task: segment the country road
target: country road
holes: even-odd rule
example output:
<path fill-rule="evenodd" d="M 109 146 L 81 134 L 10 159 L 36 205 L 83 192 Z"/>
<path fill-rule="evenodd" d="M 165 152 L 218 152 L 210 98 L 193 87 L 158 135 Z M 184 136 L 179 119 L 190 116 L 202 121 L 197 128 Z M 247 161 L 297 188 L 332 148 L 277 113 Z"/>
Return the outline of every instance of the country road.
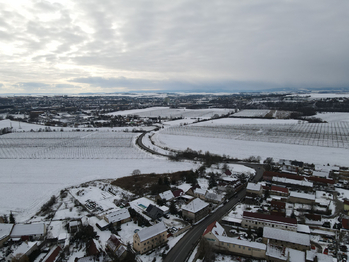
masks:
<path fill-rule="evenodd" d="M 169 252 L 163 262 L 182 262 L 186 261 L 192 250 L 197 244 L 201 236 L 208 225 L 217 220 L 219 220 L 230 210 L 245 197 L 246 190 L 245 188 L 232 197 L 229 201 L 216 211 L 207 217 L 199 223 L 191 228 L 177 243 Z M 256 174 L 252 180 L 252 182 L 258 182 L 261 178 L 264 172 L 263 165 L 259 164 L 254 164 L 237 161 L 230 161 L 235 164 L 237 163 L 252 168 L 256 170 Z M 157 152 L 145 146 L 142 142 L 143 138 L 147 132 L 144 132 L 137 138 L 136 143 L 139 147 L 146 151 L 155 155 L 159 155 L 161 156 L 168 157 L 169 156 Z"/>

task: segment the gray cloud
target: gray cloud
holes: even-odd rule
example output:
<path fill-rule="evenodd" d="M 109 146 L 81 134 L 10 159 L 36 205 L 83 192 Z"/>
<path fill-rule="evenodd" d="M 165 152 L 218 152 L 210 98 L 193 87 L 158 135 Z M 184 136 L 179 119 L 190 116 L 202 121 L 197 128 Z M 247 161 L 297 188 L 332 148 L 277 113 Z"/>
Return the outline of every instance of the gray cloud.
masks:
<path fill-rule="evenodd" d="M 335 5 L 329 0 L 290 1 L 268 0 L 262 2 L 254 1 L 203 1 L 195 0 L 161 1 L 157 0 L 124 2 L 108 0 L 102 2 L 94 0 L 75 0 L 65 6 L 44 1 L 37 1 L 23 8 L 24 13 L 7 5 L 0 12 L 0 38 L 3 43 L 8 43 L 9 49 L 14 48 L 12 52 L 0 54 L 0 77 L 13 82 L 43 82 L 50 78 L 50 88 L 54 87 L 54 81 L 77 82 L 93 87 L 108 88 L 114 87 L 172 89 L 179 85 L 192 89 L 215 86 L 234 89 L 238 86 L 260 88 L 268 86 L 289 87 L 330 87 L 349 86 L 349 32 L 348 0 L 338 0 Z"/>

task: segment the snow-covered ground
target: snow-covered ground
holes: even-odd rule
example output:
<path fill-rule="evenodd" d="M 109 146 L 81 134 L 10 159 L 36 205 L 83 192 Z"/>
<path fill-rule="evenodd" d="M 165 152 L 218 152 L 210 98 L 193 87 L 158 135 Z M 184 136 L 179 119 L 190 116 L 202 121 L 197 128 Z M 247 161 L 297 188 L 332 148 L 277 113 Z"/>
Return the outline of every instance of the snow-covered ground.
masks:
<path fill-rule="evenodd" d="M 210 109 L 187 109 L 183 108 L 175 109 L 167 107 L 151 107 L 153 108 L 140 109 L 120 111 L 109 113 L 109 115 L 138 115 L 141 117 L 157 117 L 166 118 L 164 117 L 171 118 L 176 118 L 180 117 L 187 118 L 206 118 L 204 119 L 210 118 L 215 115 L 219 115 L 231 113 L 233 111 L 230 109 L 218 109 L 214 108 Z"/>
<path fill-rule="evenodd" d="M 343 121 L 348 122 L 349 120 L 349 113 L 331 112 L 327 112 L 325 113 L 317 113 L 315 116 L 315 117 L 320 118 L 324 121 L 331 122 L 336 122 Z"/>
<path fill-rule="evenodd" d="M 32 215 L 37 212 L 43 203 L 47 202 L 51 195 L 58 194 L 60 190 L 70 186 L 97 179 L 114 179 L 125 176 L 131 175 L 133 170 L 138 169 L 143 173 L 156 173 L 171 172 L 194 169 L 198 167 L 197 165 L 185 162 L 172 162 L 160 159 L 0 159 L 0 164 L 1 168 L 0 175 L 0 214 L 9 214 L 11 209 L 15 214 L 17 221 L 22 221 L 27 219 Z"/>

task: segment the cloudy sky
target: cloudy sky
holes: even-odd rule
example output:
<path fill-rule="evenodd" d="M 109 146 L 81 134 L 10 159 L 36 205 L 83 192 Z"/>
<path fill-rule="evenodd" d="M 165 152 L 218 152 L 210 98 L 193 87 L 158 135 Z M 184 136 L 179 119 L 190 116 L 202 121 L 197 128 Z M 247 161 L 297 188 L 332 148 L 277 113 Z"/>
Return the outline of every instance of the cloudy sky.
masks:
<path fill-rule="evenodd" d="M 343 0 L 243 0 L 189 0 L 163 1 L 131 0 L 127 1 L 109 0 L 0 0 L 0 93 L 67 93 L 149 91 L 217 91 L 253 90 L 286 87 L 298 88 L 325 87 L 349 87 L 349 0 Z"/>

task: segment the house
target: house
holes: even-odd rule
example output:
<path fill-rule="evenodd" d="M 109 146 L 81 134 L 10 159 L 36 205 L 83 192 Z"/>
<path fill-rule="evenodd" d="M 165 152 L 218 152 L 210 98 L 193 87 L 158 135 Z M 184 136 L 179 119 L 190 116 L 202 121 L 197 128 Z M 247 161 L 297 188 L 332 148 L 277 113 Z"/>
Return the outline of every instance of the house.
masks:
<path fill-rule="evenodd" d="M 14 225 L 12 224 L 6 224 L 0 223 L 0 247 L 2 247 L 5 242 L 9 239 Z"/>
<path fill-rule="evenodd" d="M 12 231 L 11 236 L 11 238 L 19 238 L 23 240 L 37 240 L 41 239 L 45 236 L 46 232 L 46 227 L 44 223 L 37 223 L 35 224 L 15 224 Z"/>
<path fill-rule="evenodd" d="M 200 220 L 206 216 L 209 212 L 209 204 L 205 202 L 198 198 L 196 198 L 186 205 L 182 207 L 182 216 L 187 219 L 193 222 L 194 223 Z"/>
<path fill-rule="evenodd" d="M 120 241 L 115 235 L 111 235 L 109 239 L 108 239 L 106 243 L 106 247 L 107 251 L 111 252 L 117 256 L 119 258 L 125 257 L 127 249 Z"/>
<path fill-rule="evenodd" d="M 122 209 L 121 209 L 111 213 L 104 216 L 104 220 L 109 224 L 111 223 L 111 224 L 115 225 L 118 223 L 122 224 L 127 222 L 130 221 L 131 221 L 130 213 L 129 213 L 128 209 L 124 208 Z"/>
<path fill-rule="evenodd" d="M 167 242 L 167 230 L 164 223 L 162 222 L 147 228 L 145 228 L 141 230 L 134 234 L 133 239 L 133 249 L 141 254 L 145 253 Z"/>
<path fill-rule="evenodd" d="M 164 212 L 159 208 L 154 205 L 150 204 L 146 210 L 146 212 L 147 216 L 151 217 L 153 220 L 161 218 L 164 214 Z"/>
<path fill-rule="evenodd" d="M 301 251 L 310 250 L 311 246 L 310 241 L 310 235 L 276 228 L 268 227 L 264 227 L 263 232 L 263 243 L 267 244 L 268 243 L 273 245 L 277 245 L 287 247 Z"/>
<path fill-rule="evenodd" d="M 289 218 L 278 216 L 258 213 L 248 212 L 244 211 L 243 216 L 242 223 L 242 227 L 248 228 L 250 227 L 253 229 L 261 228 L 266 227 L 272 227 L 281 229 L 285 229 L 291 231 L 297 231 L 297 220 L 293 218 Z"/>
<path fill-rule="evenodd" d="M 194 193 L 194 197 L 201 198 L 199 199 L 205 200 L 205 197 L 207 190 L 199 188 L 198 188 L 196 189 L 195 189 L 193 193 Z"/>
<path fill-rule="evenodd" d="M 319 253 L 313 250 L 307 250 L 306 253 L 306 262 L 330 262 L 337 261 L 337 259 L 335 259 L 331 256 L 325 254 Z"/>
<path fill-rule="evenodd" d="M 291 179 L 283 177 L 276 177 L 276 176 L 272 178 L 272 182 L 276 184 L 282 185 L 295 190 L 301 189 L 305 191 L 312 191 L 313 189 L 313 184 L 314 183 L 303 180 L 301 180 Z"/>
<path fill-rule="evenodd" d="M 225 196 L 221 195 L 215 193 L 207 192 L 205 196 L 205 200 L 212 203 L 219 204 L 223 202 L 224 198 L 224 197 Z"/>
<path fill-rule="evenodd" d="M 7 262 L 12 262 L 13 258 L 19 259 L 18 260 L 19 262 L 21 258 L 27 257 L 34 251 L 38 248 L 37 246 L 37 242 L 29 242 L 25 241 L 14 250 L 13 253 L 7 256 L 6 259 Z"/>
<path fill-rule="evenodd" d="M 174 196 L 171 190 L 168 190 L 164 192 L 159 194 L 155 199 L 157 200 L 159 199 L 161 200 L 170 201 L 174 199 Z"/>
<path fill-rule="evenodd" d="M 101 245 L 94 239 L 92 239 L 88 241 L 86 245 L 86 252 L 88 256 L 94 256 L 99 254 L 100 252 L 101 254 L 102 249 Z"/>
<path fill-rule="evenodd" d="M 265 258 L 266 245 L 261 243 L 247 241 L 229 237 L 226 236 L 226 233 L 222 226 L 217 222 L 215 221 L 208 226 L 204 232 L 203 237 L 207 239 L 210 244 L 214 249 L 227 253 L 237 254 L 243 256 L 258 258 L 263 259 Z"/>
<path fill-rule="evenodd" d="M 315 195 L 307 194 L 306 193 L 290 192 L 289 202 L 293 203 L 310 204 L 315 204 Z"/>
<path fill-rule="evenodd" d="M 248 196 L 255 197 L 253 196 L 258 196 L 258 197 L 262 196 L 263 192 L 263 189 L 261 184 L 259 183 L 253 183 L 249 182 L 247 185 L 246 190 L 246 195 Z"/>
<path fill-rule="evenodd" d="M 178 189 L 176 190 L 175 190 L 172 192 L 175 198 L 179 198 L 180 196 L 184 195 L 184 191 L 182 189 Z"/>
<path fill-rule="evenodd" d="M 69 231 L 70 233 L 74 233 L 78 231 L 80 226 L 80 221 L 70 221 L 69 224 Z"/>

